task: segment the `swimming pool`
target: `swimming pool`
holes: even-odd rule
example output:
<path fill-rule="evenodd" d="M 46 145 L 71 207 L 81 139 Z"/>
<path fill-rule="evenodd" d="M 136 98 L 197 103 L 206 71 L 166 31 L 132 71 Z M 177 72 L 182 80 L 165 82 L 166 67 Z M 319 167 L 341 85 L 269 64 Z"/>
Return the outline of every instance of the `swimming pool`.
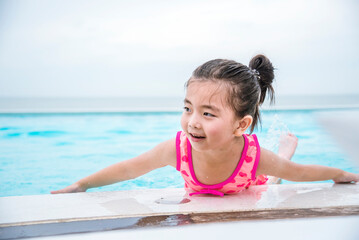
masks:
<path fill-rule="evenodd" d="M 24 195 L 47 194 L 52 190 L 59 189 L 68 185 L 79 179 L 113 163 L 133 157 L 151 148 L 160 142 L 173 137 L 180 128 L 180 119 L 181 113 L 98 113 L 88 114 L 0 114 L 0 196 L 19 196 Z M 299 137 L 299 145 L 293 161 L 306 164 L 319 164 L 337 167 L 353 172 L 359 172 L 357 167 L 351 163 L 329 134 L 322 128 L 315 118 L 316 111 L 291 111 L 262 111 L 262 128 L 256 131 L 261 145 L 275 151 L 275 142 L 280 132 L 289 129 Z M 176 170 L 170 167 L 166 167 L 155 171 L 136 179 L 88 191 L 106 191 L 151 188 L 183 187 L 183 180 Z"/>

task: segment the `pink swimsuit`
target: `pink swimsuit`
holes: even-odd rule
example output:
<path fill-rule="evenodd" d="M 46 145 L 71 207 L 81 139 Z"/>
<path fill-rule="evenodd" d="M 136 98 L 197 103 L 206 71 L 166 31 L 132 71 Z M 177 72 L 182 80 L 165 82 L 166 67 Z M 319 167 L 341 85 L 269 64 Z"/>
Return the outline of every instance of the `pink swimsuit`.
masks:
<path fill-rule="evenodd" d="M 265 184 L 268 179 L 265 175 L 256 176 L 256 172 L 260 156 L 260 147 L 256 135 L 243 135 L 245 142 L 243 152 L 236 168 L 230 177 L 223 182 L 213 185 L 205 185 L 198 181 L 195 175 L 193 167 L 191 148 L 191 145 L 184 132 L 177 132 L 176 142 L 177 160 L 177 165 L 176 169 L 180 172 L 185 182 L 185 188 L 189 193 L 190 196 L 197 194 L 210 194 L 223 196 L 225 194 L 231 194 L 240 192 L 252 185 L 260 185 Z"/>

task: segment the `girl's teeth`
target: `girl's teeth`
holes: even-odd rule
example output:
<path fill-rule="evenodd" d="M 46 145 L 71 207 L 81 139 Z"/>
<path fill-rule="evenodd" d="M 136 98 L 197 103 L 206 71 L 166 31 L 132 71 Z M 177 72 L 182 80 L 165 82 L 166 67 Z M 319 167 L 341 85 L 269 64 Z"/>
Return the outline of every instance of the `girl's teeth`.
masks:
<path fill-rule="evenodd" d="M 198 138 L 203 138 L 205 137 L 194 135 L 195 134 L 191 134 L 193 137 Z"/>

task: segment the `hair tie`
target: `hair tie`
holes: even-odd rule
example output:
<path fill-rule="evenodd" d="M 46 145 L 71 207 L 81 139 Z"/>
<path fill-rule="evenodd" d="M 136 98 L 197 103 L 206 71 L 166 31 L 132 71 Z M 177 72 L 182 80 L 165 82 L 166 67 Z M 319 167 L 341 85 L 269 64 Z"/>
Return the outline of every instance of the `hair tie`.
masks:
<path fill-rule="evenodd" d="M 256 79 L 260 80 L 261 76 L 260 78 L 260 72 L 259 74 L 258 70 L 254 69 L 251 69 L 252 74 L 258 78 Z"/>

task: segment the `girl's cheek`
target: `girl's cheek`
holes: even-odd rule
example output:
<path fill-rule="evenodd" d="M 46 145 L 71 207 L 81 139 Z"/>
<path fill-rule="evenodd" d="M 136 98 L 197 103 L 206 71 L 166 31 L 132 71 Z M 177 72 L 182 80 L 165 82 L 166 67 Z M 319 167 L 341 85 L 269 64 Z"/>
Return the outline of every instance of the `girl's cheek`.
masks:
<path fill-rule="evenodd" d="M 181 121 L 181 126 L 184 131 L 186 131 L 187 127 L 187 123 L 186 125 L 187 121 L 186 118 L 184 114 L 182 114 Z"/>
<path fill-rule="evenodd" d="M 209 124 L 203 127 L 206 128 L 206 132 L 207 132 L 213 136 L 216 136 L 221 134 L 222 133 L 223 133 L 224 128 L 221 124 L 211 123 L 213 124 Z"/>

